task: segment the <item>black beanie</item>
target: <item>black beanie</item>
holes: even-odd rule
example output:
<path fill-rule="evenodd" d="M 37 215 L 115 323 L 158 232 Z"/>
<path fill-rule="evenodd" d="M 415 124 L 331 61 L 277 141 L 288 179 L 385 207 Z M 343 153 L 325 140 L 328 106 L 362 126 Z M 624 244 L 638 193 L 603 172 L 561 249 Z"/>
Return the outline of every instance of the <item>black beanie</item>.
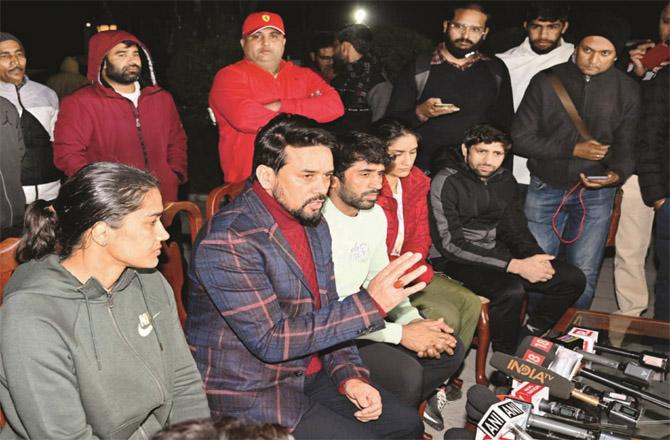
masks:
<path fill-rule="evenodd" d="M 591 36 L 600 36 L 610 41 L 616 49 L 617 56 L 621 55 L 630 36 L 630 28 L 628 22 L 620 17 L 608 12 L 600 12 L 602 13 L 591 15 L 585 19 L 577 42 L 581 42 L 585 38 Z"/>
<path fill-rule="evenodd" d="M 18 43 L 21 48 L 21 50 L 25 52 L 24 46 L 18 38 L 12 34 L 7 32 L 0 32 L 0 42 L 9 41 L 15 41 Z"/>

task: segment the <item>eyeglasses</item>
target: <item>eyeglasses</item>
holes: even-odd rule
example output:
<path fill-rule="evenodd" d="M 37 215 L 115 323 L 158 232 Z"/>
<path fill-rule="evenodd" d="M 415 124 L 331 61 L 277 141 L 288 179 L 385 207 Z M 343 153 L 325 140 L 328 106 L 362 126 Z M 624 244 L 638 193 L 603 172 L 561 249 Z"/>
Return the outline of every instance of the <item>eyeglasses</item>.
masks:
<path fill-rule="evenodd" d="M 485 28 L 479 26 L 475 26 L 467 25 L 461 23 L 455 22 L 449 22 L 448 25 L 449 28 L 455 30 L 460 33 L 464 33 L 469 31 L 476 35 L 480 35 L 484 33 Z"/>

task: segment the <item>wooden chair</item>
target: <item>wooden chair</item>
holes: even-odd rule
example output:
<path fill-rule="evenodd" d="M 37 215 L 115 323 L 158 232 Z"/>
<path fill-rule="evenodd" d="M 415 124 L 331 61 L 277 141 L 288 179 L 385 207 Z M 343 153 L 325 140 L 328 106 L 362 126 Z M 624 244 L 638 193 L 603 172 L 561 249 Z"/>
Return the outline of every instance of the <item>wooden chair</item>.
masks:
<path fill-rule="evenodd" d="M 12 237 L 4 240 L 0 243 L 0 304 L 2 304 L 4 286 L 11 276 L 18 265 L 16 258 L 16 251 L 20 239 Z"/>
<path fill-rule="evenodd" d="M 205 216 L 207 221 L 219 210 L 221 205 L 231 201 L 243 191 L 245 184 L 244 180 L 243 182 L 229 183 L 224 184 L 213 189 L 208 195 L 206 203 Z"/>
<path fill-rule="evenodd" d="M 0 304 L 2 303 L 4 286 L 11 276 L 18 265 L 16 258 L 16 251 L 20 239 L 11 237 L 4 240 L 0 243 Z M 0 409 L 0 428 L 5 426 L 6 420 L 2 411 Z"/>
<path fill-rule="evenodd" d="M 607 240 L 606 244 L 606 248 L 613 248 L 615 245 L 615 239 L 618 227 L 621 214 L 621 207 L 623 194 L 623 190 L 619 188 L 616 193 L 609 226 Z"/>
<path fill-rule="evenodd" d="M 480 295 L 481 307 L 480 317 L 477 326 L 477 332 L 473 340 L 472 344 L 477 346 L 475 370 L 475 379 L 477 384 L 488 386 L 489 382 L 486 373 L 486 361 L 489 349 L 491 337 L 490 330 L 489 305 L 490 300 Z M 523 302 L 520 314 L 520 322 L 523 323 L 527 310 L 528 302 L 526 297 Z"/>
<path fill-rule="evenodd" d="M 172 288 L 175 296 L 179 318 L 183 328 L 184 328 L 187 314 L 183 301 L 183 296 L 185 283 L 186 263 L 182 250 L 180 237 L 172 237 L 171 241 L 162 243 L 162 254 L 159 263 L 158 268 L 165 277 Z M 179 213 L 184 213 L 189 225 L 191 240 L 192 244 L 195 240 L 197 235 L 202 226 L 202 216 L 199 208 L 195 203 L 188 201 L 179 201 L 177 202 L 171 202 L 165 205 L 165 209 L 161 220 L 166 228 L 170 227 Z"/>

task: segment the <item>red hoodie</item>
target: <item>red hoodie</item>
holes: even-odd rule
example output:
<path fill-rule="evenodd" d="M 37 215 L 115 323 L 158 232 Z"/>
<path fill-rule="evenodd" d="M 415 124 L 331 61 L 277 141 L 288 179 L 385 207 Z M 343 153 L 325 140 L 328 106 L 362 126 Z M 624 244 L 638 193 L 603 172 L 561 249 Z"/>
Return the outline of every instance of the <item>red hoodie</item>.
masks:
<path fill-rule="evenodd" d="M 156 85 L 151 57 L 143 43 L 134 36 L 124 31 L 99 32 L 90 39 L 89 46 L 87 78 L 93 83 L 65 98 L 61 104 L 54 135 L 54 164 L 69 176 L 87 164 L 98 161 L 107 161 L 124 163 L 150 172 L 157 177 L 164 202 L 177 200 L 178 184 L 187 180 L 187 161 L 186 138 L 174 101 L 168 92 Z M 125 40 L 134 41 L 144 51 L 143 72 L 149 72 L 151 85 L 142 88 L 137 107 L 129 100 L 119 94 L 112 88 L 103 86 L 101 82 L 102 61 L 111 48 Z"/>
<path fill-rule="evenodd" d="M 415 166 L 407 177 L 399 179 L 402 187 L 403 212 L 404 222 L 404 238 L 401 253 L 410 252 L 421 253 L 425 260 L 428 255 L 432 242 L 430 234 L 428 215 L 428 193 L 430 189 L 430 180 L 420 169 Z M 399 229 L 399 221 L 397 215 L 397 203 L 386 178 L 384 178 L 382 188 L 377 202 L 383 209 L 387 218 L 387 238 L 386 242 L 390 261 L 398 257 L 390 254 L 394 247 Z M 425 263 L 428 270 L 418 278 L 417 282 L 424 281 L 429 284 L 433 277 L 433 268 L 423 260 L 411 268 L 408 272 Z"/>

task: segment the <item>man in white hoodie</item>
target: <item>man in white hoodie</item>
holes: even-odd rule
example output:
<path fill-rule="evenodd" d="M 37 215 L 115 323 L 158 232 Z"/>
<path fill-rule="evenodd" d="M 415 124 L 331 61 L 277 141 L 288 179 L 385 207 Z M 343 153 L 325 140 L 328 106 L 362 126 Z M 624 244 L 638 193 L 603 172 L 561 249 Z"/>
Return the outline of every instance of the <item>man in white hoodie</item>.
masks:
<path fill-rule="evenodd" d="M 534 2 L 529 4 L 523 26 L 527 33 L 525 40 L 519 45 L 497 55 L 505 64 L 509 71 L 512 86 L 514 110 L 518 109 L 527 88 L 531 80 L 538 72 L 567 61 L 574 51 L 574 45 L 564 41 L 562 37 L 568 28 L 568 6 L 561 2 Z M 515 155 L 513 162 L 513 173 L 521 188 L 524 198 L 530 179 L 530 173 L 526 164 L 526 158 Z"/>

